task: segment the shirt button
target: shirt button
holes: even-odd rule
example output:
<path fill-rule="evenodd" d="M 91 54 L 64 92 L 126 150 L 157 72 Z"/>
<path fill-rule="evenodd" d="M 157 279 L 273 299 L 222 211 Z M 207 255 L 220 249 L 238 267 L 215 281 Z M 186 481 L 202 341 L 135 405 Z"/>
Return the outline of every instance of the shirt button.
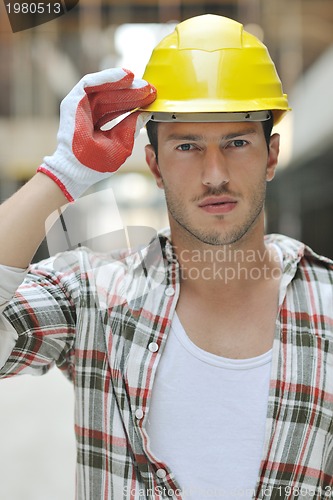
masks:
<path fill-rule="evenodd" d="M 156 474 L 160 479 L 161 477 L 161 479 L 166 477 L 167 473 L 164 469 L 160 468 L 162 469 L 158 469 L 156 473 Z"/>
<path fill-rule="evenodd" d="M 158 344 L 155 342 L 151 342 L 148 347 L 149 350 L 154 353 L 155 352 L 157 352 L 159 348 Z"/>
<path fill-rule="evenodd" d="M 175 291 L 173 287 L 171 286 L 170 286 L 166 288 L 165 291 L 165 295 L 169 296 L 173 296 L 175 293 Z"/>
<path fill-rule="evenodd" d="M 143 409 L 137 409 L 135 412 L 135 417 L 138 419 L 142 419 L 144 415 L 143 411 L 141 410 Z"/>

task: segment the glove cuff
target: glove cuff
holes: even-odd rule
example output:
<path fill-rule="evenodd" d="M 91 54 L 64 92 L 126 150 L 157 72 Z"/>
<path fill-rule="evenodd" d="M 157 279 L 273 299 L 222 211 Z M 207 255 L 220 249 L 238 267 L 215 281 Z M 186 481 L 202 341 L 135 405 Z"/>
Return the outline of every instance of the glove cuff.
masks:
<path fill-rule="evenodd" d="M 109 172 L 103 173 L 92 170 L 88 168 L 83 168 L 81 164 L 74 158 L 66 158 L 66 154 L 58 149 L 52 156 L 48 156 L 44 158 L 43 162 L 37 171 L 41 172 L 49 176 L 58 186 L 62 191 L 70 203 L 78 198 L 88 189 L 97 182 L 110 177 L 111 173 Z"/>
<path fill-rule="evenodd" d="M 55 182 L 61 190 L 66 197 L 69 202 L 73 202 L 75 200 L 72 196 L 68 191 L 63 183 L 58 179 L 56 175 L 55 175 L 42 164 L 37 170 L 37 172 L 41 172 L 45 174 Z"/>

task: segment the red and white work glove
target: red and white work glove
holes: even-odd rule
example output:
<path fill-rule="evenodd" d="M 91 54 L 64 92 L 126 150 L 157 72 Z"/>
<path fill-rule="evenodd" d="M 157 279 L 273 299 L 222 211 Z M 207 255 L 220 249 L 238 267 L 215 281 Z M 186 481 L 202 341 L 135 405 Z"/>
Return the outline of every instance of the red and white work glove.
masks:
<path fill-rule="evenodd" d="M 54 180 L 62 190 L 69 201 L 75 200 L 92 185 L 109 176 L 121 166 L 132 152 L 135 137 L 149 119 L 151 114 L 132 110 L 150 104 L 156 97 L 156 91 L 152 86 L 143 80 L 135 79 L 133 73 L 128 70 L 120 68 L 113 68 L 84 76 L 62 102 L 60 108 L 60 123 L 57 138 L 58 145 L 54 155 L 45 157 L 38 171 L 44 173 Z M 110 130 L 102 131 L 101 127 L 115 118 L 127 112 L 132 112 Z"/>

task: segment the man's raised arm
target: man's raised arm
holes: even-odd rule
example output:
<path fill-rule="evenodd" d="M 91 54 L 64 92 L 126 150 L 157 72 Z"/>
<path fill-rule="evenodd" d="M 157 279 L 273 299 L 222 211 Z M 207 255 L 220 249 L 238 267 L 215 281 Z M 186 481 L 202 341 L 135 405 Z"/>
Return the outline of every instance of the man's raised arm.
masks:
<path fill-rule="evenodd" d="M 0 265 L 22 268 L 27 267 L 45 235 L 45 221 L 51 213 L 66 203 L 74 201 L 92 185 L 109 176 L 121 166 L 132 151 L 135 136 L 148 118 L 147 114 L 133 110 L 147 105 L 155 99 L 155 90 L 143 80 L 135 79 L 130 71 L 118 68 L 87 75 L 77 84 L 61 103 L 57 150 L 52 156 L 45 157 L 35 176 L 17 192 L 0 206 Z M 108 130 L 100 130 L 103 125 L 129 112 L 127 116 L 115 126 Z"/>

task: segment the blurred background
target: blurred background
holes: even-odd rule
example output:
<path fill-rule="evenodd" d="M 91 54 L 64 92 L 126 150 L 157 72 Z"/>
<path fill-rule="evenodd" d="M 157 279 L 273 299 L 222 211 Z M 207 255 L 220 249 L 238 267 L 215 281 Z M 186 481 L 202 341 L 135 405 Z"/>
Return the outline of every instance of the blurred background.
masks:
<path fill-rule="evenodd" d="M 333 257 L 333 235 L 330 230 L 333 207 L 333 119 L 333 0 L 168 0 L 80 0 L 78 5 L 65 15 L 41 26 L 12 34 L 4 4 L 0 2 L 0 201 L 4 200 L 33 175 L 43 156 L 53 152 L 56 145 L 60 101 L 84 74 L 113 66 L 128 67 L 140 78 L 153 47 L 183 19 L 205 13 L 213 13 L 231 17 L 243 23 L 246 29 L 255 34 L 268 46 L 293 109 L 276 130 L 281 133 L 282 148 L 280 165 L 274 181 L 269 184 L 266 211 L 267 232 L 279 232 L 304 241 L 319 253 Z M 0 500 L 65 500 L 74 498 L 75 450 L 73 431 L 73 396 L 71 386 L 57 370 L 53 370 L 42 379 L 7 380 L 0 383 Z M 148 141 L 143 130 L 137 141 L 132 155 L 118 174 L 93 189 L 98 201 L 94 204 L 96 217 L 101 220 L 106 217 L 108 205 L 103 192 L 106 187 L 112 189 L 122 219 L 126 225 L 142 225 L 157 229 L 167 225 L 166 213 L 162 194 L 155 186 L 144 160 L 143 147 Z M 48 256 L 49 248 L 45 240 L 36 255 L 37 260 Z"/>

